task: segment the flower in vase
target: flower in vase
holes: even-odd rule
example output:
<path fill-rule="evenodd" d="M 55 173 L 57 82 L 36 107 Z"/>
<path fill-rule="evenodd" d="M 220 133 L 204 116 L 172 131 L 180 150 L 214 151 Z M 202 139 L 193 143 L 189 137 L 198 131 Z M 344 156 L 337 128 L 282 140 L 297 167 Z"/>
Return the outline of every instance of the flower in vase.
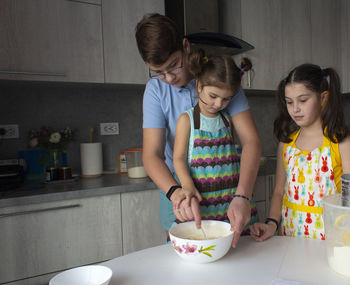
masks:
<path fill-rule="evenodd" d="M 34 147 L 38 146 L 38 138 L 34 137 L 35 138 L 31 138 L 29 141 L 29 143 L 28 143 L 31 148 L 36 148 Z"/>
<path fill-rule="evenodd" d="M 56 144 L 60 142 L 61 138 L 61 134 L 59 132 L 55 132 L 51 134 L 49 140 L 50 143 Z"/>
<path fill-rule="evenodd" d="M 54 151 L 52 150 L 62 151 L 66 149 L 68 144 L 74 139 L 74 132 L 68 127 L 64 129 L 62 128 L 56 130 L 48 127 L 43 127 L 39 130 L 30 130 L 28 135 L 29 139 L 28 144 L 30 148 L 37 148 L 35 147 L 41 148 L 47 151 Z"/>

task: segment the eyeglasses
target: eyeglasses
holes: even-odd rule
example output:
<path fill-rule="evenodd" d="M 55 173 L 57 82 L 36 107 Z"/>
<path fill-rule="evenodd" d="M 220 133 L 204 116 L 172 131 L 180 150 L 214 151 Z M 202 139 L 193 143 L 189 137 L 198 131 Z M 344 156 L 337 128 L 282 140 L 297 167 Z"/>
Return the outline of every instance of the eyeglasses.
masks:
<path fill-rule="evenodd" d="M 162 80 L 166 78 L 166 74 L 176 75 L 182 72 L 183 66 L 183 55 L 181 59 L 181 64 L 180 66 L 167 71 L 168 72 L 162 72 L 154 71 L 150 69 L 149 70 L 149 77 L 152 78 L 157 78 L 157 77 Z"/>

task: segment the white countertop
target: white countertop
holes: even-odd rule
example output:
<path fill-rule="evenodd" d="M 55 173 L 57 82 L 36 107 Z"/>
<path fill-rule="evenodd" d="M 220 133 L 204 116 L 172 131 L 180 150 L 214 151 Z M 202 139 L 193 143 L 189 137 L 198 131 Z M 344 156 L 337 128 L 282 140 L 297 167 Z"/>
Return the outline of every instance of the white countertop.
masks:
<path fill-rule="evenodd" d="M 113 259 L 102 264 L 113 269 L 113 275 L 110 285 L 129 285 L 150 284 L 154 285 L 175 284 L 189 284 L 193 285 L 218 284 L 305 284 L 350 285 L 350 279 L 337 274 L 328 265 L 326 251 L 326 242 L 318 240 L 309 240 L 302 238 L 293 238 L 276 236 L 264 242 L 259 243 L 254 241 L 251 237 L 241 237 L 236 249 L 232 248 L 223 258 L 213 263 L 201 264 L 189 263 L 180 258 L 169 244 L 151 248 Z M 297 283 L 277 283 L 279 279 L 299 282 Z"/>

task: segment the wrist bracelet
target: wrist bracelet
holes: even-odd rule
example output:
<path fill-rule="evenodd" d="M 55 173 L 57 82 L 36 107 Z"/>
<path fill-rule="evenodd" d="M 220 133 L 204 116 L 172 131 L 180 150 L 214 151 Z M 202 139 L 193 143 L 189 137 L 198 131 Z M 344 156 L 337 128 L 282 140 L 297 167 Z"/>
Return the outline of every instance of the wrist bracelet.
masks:
<path fill-rule="evenodd" d="M 172 185 L 166 194 L 166 196 L 171 202 L 171 199 L 170 199 L 172 195 L 175 191 L 176 189 L 181 188 L 183 188 L 179 185 L 173 185 L 173 187 Z"/>
<path fill-rule="evenodd" d="M 233 194 L 235 195 L 232 195 L 234 199 L 236 197 L 245 199 L 249 201 L 251 200 L 246 196 L 237 194 Z"/>
<path fill-rule="evenodd" d="M 268 224 L 271 220 L 271 222 L 275 223 L 276 227 L 276 232 L 278 230 L 279 226 L 279 224 L 277 220 L 272 218 L 266 218 L 265 223 L 266 224 Z"/>

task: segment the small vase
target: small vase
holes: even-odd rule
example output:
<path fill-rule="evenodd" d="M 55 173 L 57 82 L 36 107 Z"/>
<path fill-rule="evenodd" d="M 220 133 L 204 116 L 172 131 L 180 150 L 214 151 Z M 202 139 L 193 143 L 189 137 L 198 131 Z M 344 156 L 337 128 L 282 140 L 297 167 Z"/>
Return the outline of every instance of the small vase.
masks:
<path fill-rule="evenodd" d="M 49 150 L 49 163 L 50 167 L 59 168 L 61 164 L 61 151 L 57 149 L 51 149 L 53 150 Z"/>

